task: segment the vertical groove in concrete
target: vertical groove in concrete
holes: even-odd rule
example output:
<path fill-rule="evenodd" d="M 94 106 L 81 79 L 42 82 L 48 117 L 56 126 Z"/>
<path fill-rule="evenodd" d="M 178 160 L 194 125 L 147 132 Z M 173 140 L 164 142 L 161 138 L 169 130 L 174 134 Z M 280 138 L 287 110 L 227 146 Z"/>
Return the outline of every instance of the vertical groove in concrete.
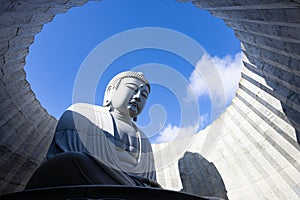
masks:
<path fill-rule="evenodd" d="M 300 92 L 299 86 L 300 68 L 300 1 L 256 0 L 222 0 L 218 1 L 196 0 L 194 4 L 201 9 L 207 9 L 215 16 L 223 19 L 226 24 L 234 30 L 237 37 L 242 43 L 242 50 L 245 56 L 244 61 L 245 66 L 237 95 L 232 104 L 227 110 L 214 124 L 224 122 L 223 129 L 217 130 L 220 136 L 213 149 L 205 158 L 216 166 L 224 181 L 229 199 L 250 199 L 254 198 L 287 199 L 296 199 L 300 197 L 299 182 L 300 178 L 299 171 Z M 58 0 L 50 1 L 24 0 L 14 1 L 0 1 L 0 107 L 0 194 L 22 190 L 33 172 L 39 165 L 43 159 L 48 146 L 51 140 L 56 121 L 39 103 L 26 80 L 26 75 L 23 69 L 30 44 L 34 42 L 34 36 L 41 31 L 44 24 L 50 22 L 56 14 L 63 13 L 72 7 L 83 5 L 88 0 Z M 201 193 L 195 190 L 196 179 L 189 183 L 181 184 L 179 174 L 178 163 L 175 162 L 165 168 L 158 171 L 158 180 L 169 189 L 180 190 L 183 186 L 188 191 Z M 194 141 L 189 150 L 201 154 L 204 142 L 209 136 L 211 125 L 196 136 Z M 161 155 L 157 154 L 155 160 L 159 163 L 165 163 L 169 155 Z M 154 145 L 154 150 L 165 148 L 168 144 Z M 215 177 L 209 176 L 207 181 L 216 184 Z M 198 170 L 194 170 L 190 176 L 197 178 Z M 175 146 L 169 154 L 177 154 Z M 189 165 L 185 165 L 184 169 L 189 170 Z"/>

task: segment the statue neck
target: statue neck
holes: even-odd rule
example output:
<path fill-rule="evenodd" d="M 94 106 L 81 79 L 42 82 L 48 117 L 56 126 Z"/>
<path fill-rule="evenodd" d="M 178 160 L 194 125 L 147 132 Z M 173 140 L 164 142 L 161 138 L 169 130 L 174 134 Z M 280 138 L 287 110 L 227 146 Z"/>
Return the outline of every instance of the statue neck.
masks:
<path fill-rule="evenodd" d="M 126 115 L 122 113 L 115 109 L 111 111 L 110 111 L 114 118 L 121 121 L 126 123 L 132 126 L 133 122 L 132 123 L 132 118 L 128 115 Z"/>

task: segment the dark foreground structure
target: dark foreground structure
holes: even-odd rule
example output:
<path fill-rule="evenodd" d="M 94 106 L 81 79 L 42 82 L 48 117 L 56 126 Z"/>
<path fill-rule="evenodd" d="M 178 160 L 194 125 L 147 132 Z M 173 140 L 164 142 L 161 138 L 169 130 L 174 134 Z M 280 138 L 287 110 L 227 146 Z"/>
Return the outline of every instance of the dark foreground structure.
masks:
<path fill-rule="evenodd" d="M 184 193 L 158 189 L 139 187 L 112 186 L 111 186 L 72 186 L 68 187 L 57 187 L 41 189 L 36 189 L 24 191 L 6 195 L 0 197 L 1 200 L 22 200 L 26 199 L 37 200 L 41 199 L 46 200 L 53 200 L 82 199 L 97 199 L 102 200 L 106 199 L 115 200 L 142 200 L 140 199 L 150 200 L 155 199 L 160 200 L 164 200 L 168 199 L 177 200 L 185 199 L 194 200 L 208 200 L 208 198 L 203 198 Z"/>

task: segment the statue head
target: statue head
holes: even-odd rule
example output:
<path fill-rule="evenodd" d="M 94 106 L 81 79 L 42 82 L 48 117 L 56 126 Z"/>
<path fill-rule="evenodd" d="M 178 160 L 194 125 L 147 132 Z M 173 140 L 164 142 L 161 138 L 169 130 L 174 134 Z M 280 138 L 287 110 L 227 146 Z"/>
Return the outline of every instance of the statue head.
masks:
<path fill-rule="evenodd" d="M 106 88 L 104 99 L 103 106 L 110 107 L 111 110 L 117 110 L 124 115 L 128 115 L 136 121 L 137 116 L 141 113 L 145 105 L 147 99 L 150 92 L 150 86 L 149 82 L 145 77 L 143 73 L 139 72 L 130 71 L 126 71 L 120 73 L 113 77 Z"/>

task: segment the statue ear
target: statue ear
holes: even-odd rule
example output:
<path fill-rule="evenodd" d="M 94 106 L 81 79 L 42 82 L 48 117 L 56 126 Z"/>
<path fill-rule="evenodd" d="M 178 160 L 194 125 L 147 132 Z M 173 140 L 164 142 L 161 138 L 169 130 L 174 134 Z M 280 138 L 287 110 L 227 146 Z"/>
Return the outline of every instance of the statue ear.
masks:
<path fill-rule="evenodd" d="M 106 91 L 105 98 L 104 106 L 109 106 L 111 102 L 111 99 L 113 87 L 111 84 L 110 87 L 109 85 Z"/>

